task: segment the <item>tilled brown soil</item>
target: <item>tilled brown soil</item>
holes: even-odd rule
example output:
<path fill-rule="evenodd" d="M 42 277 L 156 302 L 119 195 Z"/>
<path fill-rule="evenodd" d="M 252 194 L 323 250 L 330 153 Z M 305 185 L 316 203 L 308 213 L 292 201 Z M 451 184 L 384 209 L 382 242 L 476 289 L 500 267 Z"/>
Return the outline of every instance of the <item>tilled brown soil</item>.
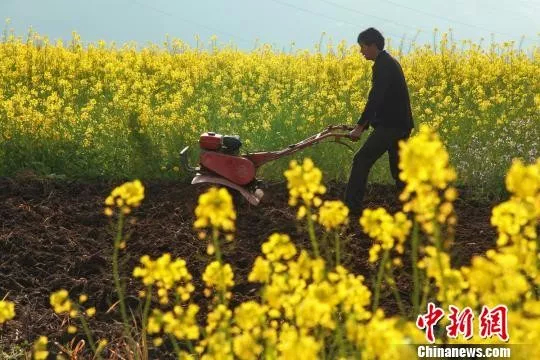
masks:
<path fill-rule="evenodd" d="M 15 344 L 25 347 L 40 335 L 48 335 L 50 340 L 66 344 L 72 336 L 66 334 L 66 318 L 54 314 L 49 303 L 50 293 L 61 288 L 68 289 L 73 299 L 82 293 L 89 294 L 88 306 L 95 306 L 98 314 L 89 322 L 96 338 L 106 337 L 114 343 L 121 333 L 121 328 L 113 282 L 111 262 L 113 232 L 108 218 L 102 213 L 104 199 L 119 182 L 95 182 L 89 183 L 43 180 L 29 177 L 22 179 L 0 178 L 0 296 L 16 303 L 16 318 L 0 327 L 0 349 L 9 349 Z M 166 252 L 186 260 L 197 288 L 193 300 L 201 305 L 203 316 L 206 302 L 203 295 L 201 275 L 210 259 L 206 252 L 206 242 L 199 239 L 192 227 L 198 196 L 208 187 L 161 181 L 145 183 L 145 200 L 130 218 L 137 220 L 125 227 L 131 234 L 121 258 L 121 271 L 127 282 L 128 304 L 135 311 L 139 303 L 136 295 L 143 285 L 129 276 L 143 254 L 156 258 Z M 288 194 L 285 183 L 270 184 L 260 206 L 253 207 L 244 202 L 237 205 L 237 229 L 234 241 L 225 245 L 224 260 L 232 265 L 235 272 L 232 306 L 257 295 L 257 285 L 247 282 L 247 276 L 263 242 L 274 232 L 288 233 L 299 247 L 310 248 L 307 235 L 295 220 L 295 210 L 287 205 Z M 472 256 L 480 254 L 495 244 L 495 232 L 489 222 L 492 205 L 488 202 L 480 203 L 463 194 L 455 203 L 459 220 L 452 252 L 454 265 L 459 266 L 468 264 Z M 370 286 L 377 269 L 367 261 L 371 239 L 357 231 L 350 235 L 344 250 L 346 267 L 366 277 L 366 284 Z M 372 185 L 366 196 L 366 206 L 371 207 L 382 206 L 392 213 L 400 209 L 393 187 Z M 406 262 L 404 269 L 396 274 L 402 297 L 406 300 L 410 293 L 410 277 Z M 398 312 L 390 291 L 383 291 L 381 305 L 389 315 Z M 326 199 L 341 198 L 344 188 L 343 184 L 330 184 Z"/>

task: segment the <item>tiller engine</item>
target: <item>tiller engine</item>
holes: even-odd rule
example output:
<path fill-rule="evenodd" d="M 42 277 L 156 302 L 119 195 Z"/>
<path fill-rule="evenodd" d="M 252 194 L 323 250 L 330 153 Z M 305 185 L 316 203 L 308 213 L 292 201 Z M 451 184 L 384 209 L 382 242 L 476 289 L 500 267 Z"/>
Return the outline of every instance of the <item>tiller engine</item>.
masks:
<path fill-rule="evenodd" d="M 261 183 L 256 177 L 256 173 L 259 167 L 266 163 L 294 153 L 300 150 L 326 140 L 333 141 L 351 148 L 348 144 L 341 142 L 342 137 L 350 139 L 349 132 L 354 128 L 349 125 L 331 125 L 322 131 L 299 142 L 277 151 L 262 151 L 247 153 L 240 156 L 241 141 L 239 136 L 222 135 L 214 132 L 206 132 L 201 135 L 199 141 L 200 149 L 199 166 L 194 168 L 188 165 L 187 153 L 189 146 L 185 147 L 180 154 L 181 162 L 185 170 L 195 174 L 191 184 L 209 183 L 222 185 L 238 191 L 253 205 L 258 205 L 264 194 L 260 187 Z"/>

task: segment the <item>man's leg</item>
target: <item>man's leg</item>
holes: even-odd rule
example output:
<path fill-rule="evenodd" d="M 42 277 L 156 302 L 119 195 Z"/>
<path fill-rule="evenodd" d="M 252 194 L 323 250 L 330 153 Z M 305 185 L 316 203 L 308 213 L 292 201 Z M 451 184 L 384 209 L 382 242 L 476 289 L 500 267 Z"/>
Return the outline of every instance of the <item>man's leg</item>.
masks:
<path fill-rule="evenodd" d="M 385 132 L 385 129 L 375 129 L 370 135 L 360 150 L 355 154 L 345 195 L 345 204 L 349 207 L 350 216 L 356 218 L 360 216 L 360 212 L 362 208 L 362 203 L 367 183 L 369 172 L 374 163 L 388 150 L 389 145 L 388 136 Z"/>
<path fill-rule="evenodd" d="M 408 139 L 410 134 L 410 130 L 406 132 L 400 133 L 395 134 L 397 135 L 395 139 L 391 144 L 389 150 L 388 148 L 389 162 L 391 174 L 395 182 L 398 193 L 398 197 L 405 188 L 405 184 L 399 177 L 399 141 Z"/>

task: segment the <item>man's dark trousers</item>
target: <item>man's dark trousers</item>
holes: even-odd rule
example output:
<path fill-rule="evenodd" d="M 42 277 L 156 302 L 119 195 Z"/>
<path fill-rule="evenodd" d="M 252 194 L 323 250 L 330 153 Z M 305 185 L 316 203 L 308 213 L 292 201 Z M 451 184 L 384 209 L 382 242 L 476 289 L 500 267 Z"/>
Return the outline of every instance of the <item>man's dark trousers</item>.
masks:
<path fill-rule="evenodd" d="M 399 151 L 399 141 L 408 138 L 411 130 L 377 127 L 369 136 L 362 148 L 355 154 L 349 179 L 345 195 L 345 202 L 348 207 L 350 212 L 350 216 L 357 218 L 361 215 L 362 203 L 367 183 L 369 172 L 374 163 L 386 152 L 388 152 L 391 175 L 395 181 L 398 191 L 401 192 L 405 185 L 399 178 L 399 159 L 398 155 Z"/>

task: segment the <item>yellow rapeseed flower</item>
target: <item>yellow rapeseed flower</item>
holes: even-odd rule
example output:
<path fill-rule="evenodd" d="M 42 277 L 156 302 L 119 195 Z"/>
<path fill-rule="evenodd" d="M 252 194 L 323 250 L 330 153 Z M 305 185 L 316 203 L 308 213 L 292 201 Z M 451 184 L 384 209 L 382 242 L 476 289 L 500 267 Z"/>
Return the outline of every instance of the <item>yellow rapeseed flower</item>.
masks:
<path fill-rule="evenodd" d="M 153 309 L 148 319 L 147 329 L 148 334 L 155 335 L 160 334 L 162 330 L 166 334 L 172 335 L 179 340 L 195 340 L 199 338 L 200 332 L 196 317 L 199 310 L 198 304 L 189 304 L 187 307 L 175 306 L 172 311 L 168 311 L 164 313 L 158 309 Z"/>
<path fill-rule="evenodd" d="M 34 342 L 33 347 L 33 356 L 34 360 L 46 360 L 48 357 L 49 353 L 47 349 L 48 340 L 46 336 L 41 336 Z"/>
<path fill-rule="evenodd" d="M 207 266 L 203 274 L 203 280 L 208 288 L 213 288 L 214 286 L 217 290 L 224 291 L 229 288 L 235 285 L 233 279 L 234 275 L 230 264 L 221 265 L 218 261 L 214 261 Z"/>
<path fill-rule="evenodd" d="M 271 262 L 283 260 L 288 260 L 296 255 L 296 247 L 291 243 L 289 235 L 284 234 L 273 233 L 269 238 L 262 246 L 262 251 L 265 255 L 267 259 L 271 261 Z"/>
<path fill-rule="evenodd" d="M 318 222 L 325 227 L 326 231 L 339 228 L 341 226 L 348 224 L 349 217 L 348 219 L 349 210 L 347 206 L 341 201 L 337 200 L 338 201 L 325 201 L 319 210 Z"/>
<path fill-rule="evenodd" d="M 531 286 L 528 281 L 522 269 L 524 265 L 520 260 L 518 255 L 510 251 L 500 252 L 492 249 L 487 251 L 486 256 L 477 256 L 473 257 L 470 267 L 465 267 L 460 270 L 468 284 L 469 293 L 477 300 L 478 304 L 490 306 L 495 306 L 499 304 L 506 304 L 509 308 L 514 304 L 519 303 L 524 295 L 531 290 Z"/>
<path fill-rule="evenodd" d="M 285 323 L 279 335 L 279 340 L 277 345 L 280 356 L 280 359 L 287 360 L 294 360 L 298 359 L 298 354 L 302 354 L 302 357 L 309 359 L 314 359 L 318 358 L 318 354 L 322 346 L 313 336 L 309 335 L 304 331 L 300 330 L 293 326 L 290 326 Z"/>
<path fill-rule="evenodd" d="M 326 193 L 326 188 L 321 184 L 322 178 L 322 174 L 321 170 L 314 166 L 313 161 L 306 157 L 300 166 L 296 160 L 292 160 L 289 165 L 289 169 L 284 172 L 285 177 L 287 178 L 289 193 L 289 206 L 296 206 L 300 198 L 306 206 L 316 205 L 315 206 L 320 205 L 321 199 L 317 196 Z"/>
<path fill-rule="evenodd" d="M 247 279 L 251 282 L 260 282 L 265 283 L 269 281 L 271 273 L 271 263 L 267 260 L 260 256 L 258 256 L 255 260 L 252 271 L 251 271 Z"/>
<path fill-rule="evenodd" d="M 0 300 L 0 324 L 2 324 L 7 321 L 13 319 L 15 316 L 15 305 L 13 302 L 4 300 Z"/>
<path fill-rule="evenodd" d="M 138 207 L 144 198 L 144 187 L 138 179 L 131 182 L 127 182 L 122 185 L 115 188 L 105 200 L 106 207 L 104 211 L 107 216 L 112 216 L 114 207 L 119 208 L 123 214 L 129 214 L 132 208 Z"/>
<path fill-rule="evenodd" d="M 244 360 L 256 359 L 260 358 L 260 354 L 262 353 L 264 349 L 262 345 L 258 343 L 258 339 L 251 333 L 247 332 L 243 332 L 233 338 L 233 349 L 234 353 L 239 359 Z"/>
<path fill-rule="evenodd" d="M 408 220 L 405 214 L 400 211 L 393 216 L 388 214 L 384 208 L 378 208 L 374 210 L 370 209 L 364 210 L 359 221 L 366 233 L 376 241 L 370 249 L 369 255 L 369 261 L 373 262 L 377 261 L 380 250 L 390 250 L 394 248 L 399 254 L 403 253 L 403 244 L 406 240 L 412 226 L 412 222 Z"/>
<path fill-rule="evenodd" d="M 50 299 L 50 303 L 53 307 L 55 313 L 60 314 L 66 312 L 70 312 L 73 308 L 73 304 L 69 298 L 69 294 L 67 290 L 61 289 L 51 294 Z"/>
<path fill-rule="evenodd" d="M 133 268 L 133 276 L 142 279 L 144 285 L 155 285 L 158 289 L 158 295 L 163 304 L 168 302 L 168 291 L 174 288 L 177 294 L 180 295 L 183 301 L 187 301 L 194 289 L 191 283 L 192 277 L 187 268 L 186 263 L 183 259 L 172 259 L 170 253 L 165 253 L 154 261 L 147 255 L 142 256 L 140 260 L 142 266 Z"/>
<path fill-rule="evenodd" d="M 528 166 L 524 165 L 522 161 L 518 159 L 514 159 L 506 177 L 506 187 L 512 194 L 522 199 L 533 201 L 534 198 L 540 196 L 540 157 L 535 164 Z"/>
<path fill-rule="evenodd" d="M 404 333 L 398 326 L 398 318 L 385 318 L 383 311 L 379 309 L 367 324 L 358 324 L 350 319 L 346 322 L 347 338 L 362 349 L 362 359 L 392 359 L 399 360 L 405 358 L 411 358 L 412 353 L 403 345 L 408 343 L 408 339 Z"/>
<path fill-rule="evenodd" d="M 408 212 L 413 212 L 417 221 L 421 224 L 424 231 L 430 235 L 434 235 L 435 223 L 452 225 L 456 223 L 452 202 L 457 196 L 457 191 L 450 185 L 456 178 L 456 173 L 449 162 L 449 156 L 442 142 L 432 128 L 426 125 L 422 125 L 418 134 L 399 144 L 400 150 L 400 179 L 407 183 L 400 197 L 404 204 L 403 211 Z M 444 192 L 444 203 L 441 199 L 440 193 Z"/>
<path fill-rule="evenodd" d="M 384 244 L 384 248 L 389 249 L 393 246 L 393 242 L 392 233 L 394 225 L 392 216 L 383 208 L 378 208 L 374 210 L 370 209 L 364 210 L 359 220 L 360 224 L 362 225 L 363 229 L 370 237 L 375 239 Z"/>
<path fill-rule="evenodd" d="M 262 305 L 254 301 L 248 301 L 241 304 L 235 308 L 234 313 L 235 324 L 242 330 L 251 330 L 258 326 L 260 326 L 263 322 L 265 318 L 265 315 L 268 309 L 267 306 Z"/>
<path fill-rule="evenodd" d="M 423 183 L 428 183 L 434 187 L 440 189 L 445 189 L 451 181 L 456 180 L 456 173 L 449 165 L 449 156 L 436 133 L 426 125 L 422 125 L 418 134 L 412 137 L 406 142 L 400 142 L 400 179 L 407 183 L 404 193 L 410 193 L 416 190 L 419 185 Z M 424 164 L 430 164 L 429 168 Z"/>
<path fill-rule="evenodd" d="M 215 229 L 227 231 L 234 231 L 235 227 L 236 213 L 234 209 L 232 198 L 228 191 L 224 188 L 219 189 L 212 187 L 205 193 L 200 196 L 198 200 L 198 205 L 195 210 L 196 220 L 193 225 L 196 229 L 211 227 Z"/>

